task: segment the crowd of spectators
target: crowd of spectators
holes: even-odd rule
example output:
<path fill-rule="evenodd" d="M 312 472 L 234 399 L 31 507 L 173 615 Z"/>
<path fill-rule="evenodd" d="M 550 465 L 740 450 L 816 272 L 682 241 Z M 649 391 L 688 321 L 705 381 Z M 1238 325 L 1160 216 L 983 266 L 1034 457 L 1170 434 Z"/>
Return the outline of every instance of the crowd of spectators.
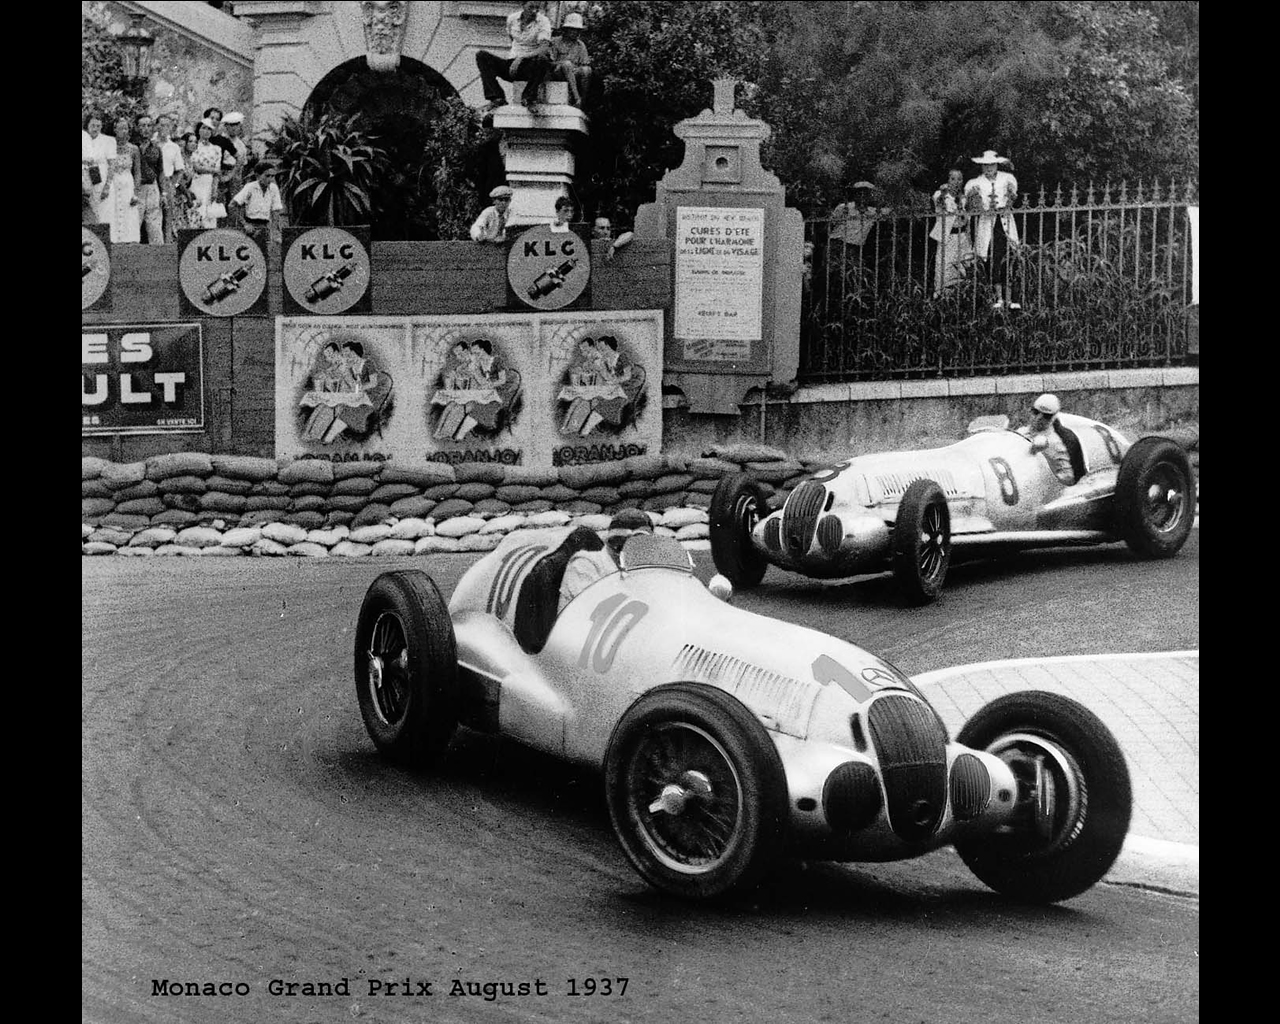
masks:
<path fill-rule="evenodd" d="M 284 209 L 272 161 L 256 156 L 244 139 L 244 114 L 209 107 L 195 125 L 176 134 L 173 116 L 144 114 L 134 120 L 118 117 L 107 134 L 101 113 L 89 113 L 82 126 L 82 222 L 109 224 L 111 242 L 157 244 L 174 243 L 181 229 L 227 226 L 266 231 L 272 239 L 283 220 Z"/>

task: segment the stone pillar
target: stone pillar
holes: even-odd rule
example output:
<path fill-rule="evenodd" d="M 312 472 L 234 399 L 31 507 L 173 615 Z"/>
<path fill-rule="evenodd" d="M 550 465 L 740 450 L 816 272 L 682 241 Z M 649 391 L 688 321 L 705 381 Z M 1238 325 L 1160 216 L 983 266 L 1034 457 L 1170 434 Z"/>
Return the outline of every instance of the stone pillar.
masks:
<path fill-rule="evenodd" d="M 555 215 L 554 204 L 559 197 L 569 193 L 576 172 L 576 162 L 573 150 L 575 141 L 588 135 L 588 119 L 581 110 L 568 104 L 566 82 L 546 82 L 548 102 L 540 105 L 535 113 L 515 102 L 499 108 L 493 114 L 493 126 L 502 133 L 500 151 L 503 157 L 507 183 L 514 192 L 508 223 L 517 227 L 553 221 Z M 523 89 L 523 83 L 513 83 L 514 89 Z"/>
<path fill-rule="evenodd" d="M 773 382 L 791 383 L 798 369 L 804 221 L 799 210 L 785 207 L 785 191 L 778 178 L 760 165 L 760 146 L 771 134 L 768 125 L 735 108 L 733 79 L 715 80 L 713 108 L 676 124 L 675 132 L 685 143 L 684 163 L 666 174 L 656 188 L 655 201 L 636 211 L 636 237 L 672 239 L 675 251 L 672 315 L 666 319 L 663 384 L 680 388 L 694 414 L 738 415 L 747 392 Z"/>

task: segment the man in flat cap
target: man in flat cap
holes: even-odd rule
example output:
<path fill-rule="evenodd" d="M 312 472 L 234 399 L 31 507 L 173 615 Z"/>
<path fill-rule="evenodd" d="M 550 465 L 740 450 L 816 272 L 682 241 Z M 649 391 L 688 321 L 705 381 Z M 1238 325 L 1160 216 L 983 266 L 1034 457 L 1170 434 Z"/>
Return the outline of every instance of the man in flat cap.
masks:
<path fill-rule="evenodd" d="M 474 242 L 502 244 L 507 240 L 507 219 L 514 191 L 508 185 L 501 185 L 494 188 L 489 194 L 494 203 L 484 209 L 471 227 L 470 236 Z"/>

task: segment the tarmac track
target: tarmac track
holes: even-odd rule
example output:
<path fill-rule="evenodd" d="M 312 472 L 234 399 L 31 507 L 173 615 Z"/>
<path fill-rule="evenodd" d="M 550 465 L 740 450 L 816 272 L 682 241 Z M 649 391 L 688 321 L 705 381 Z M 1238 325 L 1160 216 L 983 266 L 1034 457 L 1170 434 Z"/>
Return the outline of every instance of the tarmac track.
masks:
<path fill-rule="evenodd" d="M 1104 884 L 1061 907 L 1025 909 L 993 896 L 950 851 L 895 865 L 786 865 L 756 901 L 709 909 L 654 894 L 634 875 L 614 843 L 596 777 L 506 742 L 468 734 L 436 775 L 412 775 L 379 760 L 358 719 L 350 673 L 351 631 L 360 598 L 375 574 L 393 567 L 427 567 L 447 593 L 470 558 L 428 560 L 86 559 L 83 564 L 82 818 L 83 1016 L 86 1021 L 806 1021 L 1187 1021 L 1198 1019 L 1198 903 Z M 939 605 L 904 615 L 879 579 L 827 587 L 770 575 L 770 588 L 740 597 L 744 605 L 816 624 L 881 651 L 911 673 L 984 657 L 1197 647 L 1198 534 L 1178 560 L 1139 564 L 1119 549 L 1020 556 L 1015 566 L 961 570 Z M 155 996 L 153 980 L 246 984 L 247 996 Z M 545 983 L 547 995 L 449 995 L 452 981 Z M 345 978 L 349 995 L 272 995 L 269 982 L 337 982 Z M 628 978 L 626 996 L 571 996 L 589 978 Z M 371 981 L 400 982 L 431 982 L 431 996 L 370 995 Z M 1116 639 L 1114 595 L 1128 608 L 1121 646 Z M 1109 598 L 1086 601 L 1091 583 Z"/>

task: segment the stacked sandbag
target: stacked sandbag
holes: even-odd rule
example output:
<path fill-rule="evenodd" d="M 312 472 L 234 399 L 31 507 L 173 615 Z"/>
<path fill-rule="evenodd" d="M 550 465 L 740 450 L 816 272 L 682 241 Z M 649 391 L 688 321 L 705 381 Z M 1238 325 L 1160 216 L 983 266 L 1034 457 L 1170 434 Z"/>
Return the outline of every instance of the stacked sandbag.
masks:
<path fill-rule="evenodd" d="M 393 462 L 266 458 L 181 452 L 121 465 L 97 458 L 82 458 L 82 549 L 85 554 L 172 555 L 377 556 L 490 550 L 512 529 L 583 521 L 595 529 L 623 509 L 642 509 L 654 521 L 657 530 L 693 545 L 706 542 L 706 513 L 719 480 L 730 474 L 748 472 L 776 502 L 824 463 L 794 458 L 770 446 L 740 443 L 712 448 L 699 454 L 667 453 L 636 456 L 609 462 L 541 469 L 484 464 L 397 466 Z"/>

